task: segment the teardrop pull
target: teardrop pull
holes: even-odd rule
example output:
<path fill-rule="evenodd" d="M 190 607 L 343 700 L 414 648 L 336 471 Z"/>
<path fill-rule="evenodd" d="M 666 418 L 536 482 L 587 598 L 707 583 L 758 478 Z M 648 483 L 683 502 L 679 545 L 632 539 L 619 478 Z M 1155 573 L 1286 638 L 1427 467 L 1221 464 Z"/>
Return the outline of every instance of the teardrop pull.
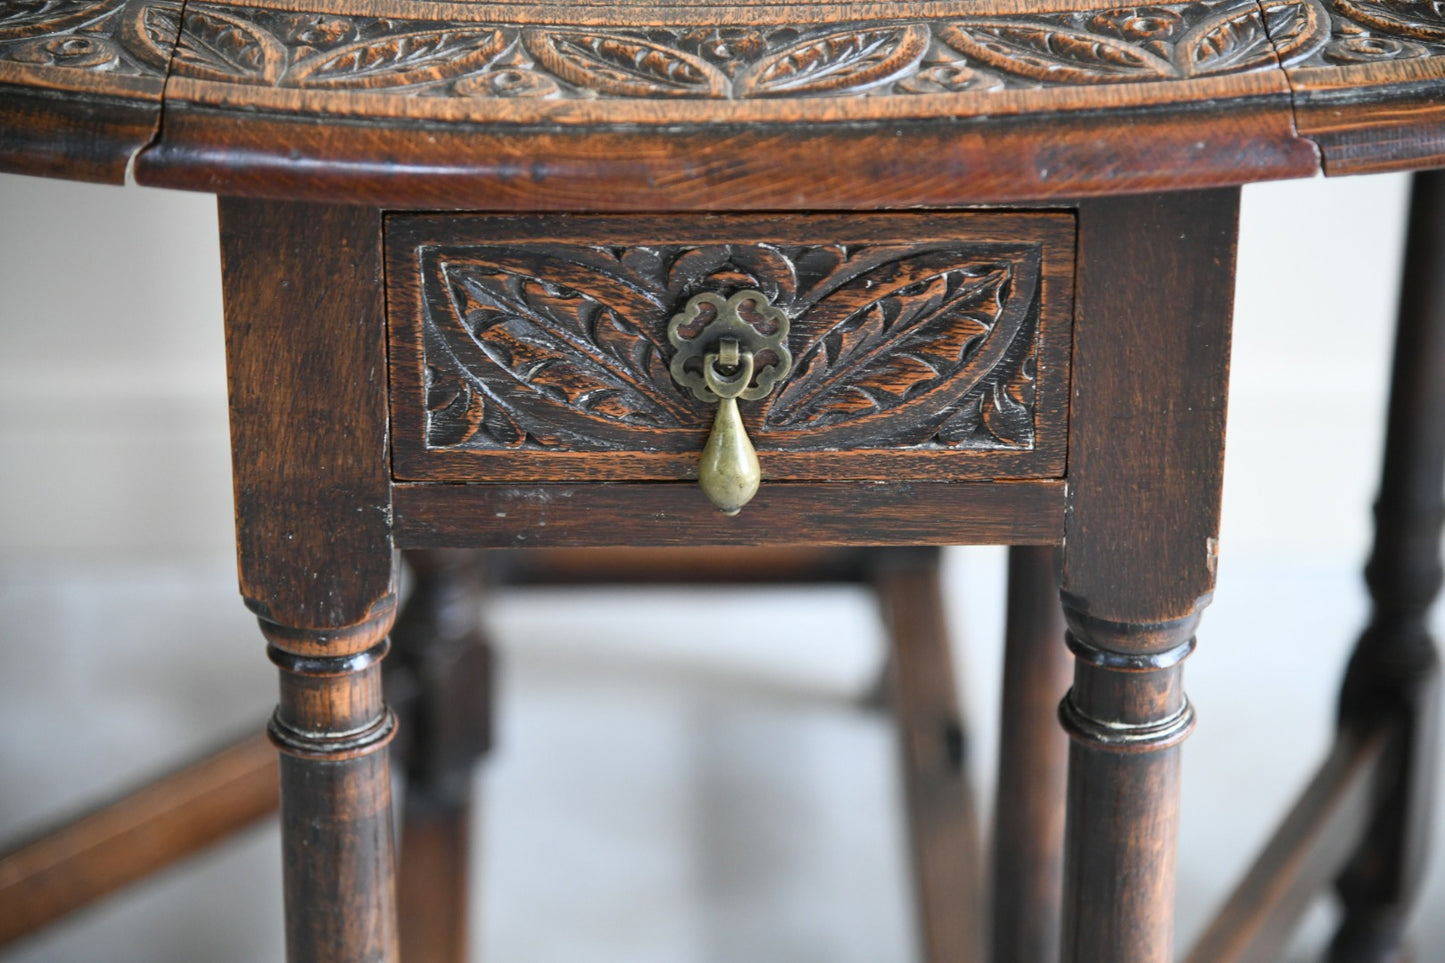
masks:
<path fill-rule="evenodd" d="M 759 490 L 761 474 L 756 451 L 745 430 L 735 397 L 724 397 L 720 401 L 713 427 L 702 453 L 699 468 L 700 484 L 707 498 L 727 516 L 737 515 Z"/>
<path fill-rule="evenodd" d="M 725 298 L 713 292 L 698 293 L 669 321 L 668 338 L 676 352 L 668 366 L 674 380 L 702 401 L 719 405 L 701 457 L 697 476 L 705 496 L 726 515 L 734 516 L 758 493 L 761 477 L 759 458 L 746 430 L 738 407 L 738 400 L 757 401 L 767 397 L 774 385 L 791 371 L 792 357 L 787 345 L 790 319 L 760 292 L 748 289 Z"/>

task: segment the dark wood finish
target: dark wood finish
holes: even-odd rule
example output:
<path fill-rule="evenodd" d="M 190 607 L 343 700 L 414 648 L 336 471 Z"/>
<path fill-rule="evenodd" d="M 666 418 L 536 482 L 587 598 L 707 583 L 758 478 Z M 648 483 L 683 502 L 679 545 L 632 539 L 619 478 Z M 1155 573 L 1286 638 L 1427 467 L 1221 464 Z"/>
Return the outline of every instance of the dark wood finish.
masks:
<path fill-rule="evenodd" d="M 275 749 L 265 735 L 259 732 L 183 767 L 95 811 L 0 855 L 0 946 L 24 936 L 97 899 L 187 857 L 271 813 L 277 804 L 278 769 Z"/>
<path fill-rule="evenodd" d="M 281 670 L 281 700 L 270 727 L 281 758 L 288 953 L 293 961 L 397 959 L 388 745 L 396 726 L 382 696 L 379 668 L 395 606 L 395 542 L 407 546 L 1062 543 L 1061 589 L 1076 674 L 1059 713 L 1070 736 L 1061 951 L 1065 961 L 1152 963 L 1169 957 L 1179 744 L 1194 723 L 1180 675 L 1214 577 L 1237 190 L 1089 198 L 1445 162 L 1445 18 L 1430 0 L 1214 0 L 1133 10 L 1087 0 L 984 0 L 964 13 L 945 3 L 535 4 L 361 0 L 342 13 L 320 0 L 35 0 L 0 11 L 0 167 L 24 172 L 149 183 L 282 200 L 221 202 L 241 586 Z M 912 270 L 950 239 L 924 236 L 963 222 L 998 226 L 999 302 L 972 319 L 989 332 L 976 351 L 1016 362 L 974 372 L 930 351 L 958 343 L 965 323 L 952 315 L 915 350 L 887 353 L 979 390 L 979 430 L 959 454 L 929 450 L 972 398 L 890 370 L 915 434 L 869 435 L 868 417 L 807 426 L 785 444 L 764 444 L 768 484 L 740 519 L 723 519 L 685 481 L 703 418 L 688 404 L 638 431 L 612 400 L 578 420 L 579 379 L 565 376 L 547 412 L 478 367 L 499 345 L 442 339 L 453 267 L 495 301 L 499 271 L 520 307 L 586 298 L 618 319 L 572 352 L 644 344 L 687 286 L 818 282 L 821 251 L 895 246 L 884 274 Z M 1439 586 L 1440 463 L 1445 457 L 1439 238 L 1418 228 L 1411 270 L 1424 294 L 1405 314 L 1371 588 L 1377 605 L 1341 696 L 1341 751 L 1389 729 L 1384 796 L 1338 884 L 1347 909 L 1333 959 L 1392 959 L 1419 874 L 1440 672 L 1423 616 Z M 414 845 L 408 894 L 436 912 L 415 953 L 459 956 L 459 903 L 435 896 L 435 881 L 459 878 L 466 794 L 455 790 L 487 727 L 468 698 L 487 676 L 478 643 L 413 650 L 416 704 Z M 397 219 L 396 462 L 389 451 L 381 208 L 648 213 L 632 235 L 620 221 L 472 219 L 467 244 L 441 219 Z M 825 344 L 807 316 L 797 376 L 752 422 L 760 438 L 825 396 L 831 370 L 866 379 L 871 362 Z M 1079 197 L 1073 374 L 1065 366 L 1070 214 L 821 218 L 815 212 L 1015 202 L 1072 208 Z M 943 663 L 936 651 L 900 671 L 916 772 L 934 774 Z M 1285 843 L 1260 877 L 1285 918 L 1328 851 Z M 648 285 L 638 252 L 671 245 L 754 260 Z M 899 635 L 938 637 L 936 586 L 919 577 L 888 584 Z M 961 870 L 941 854 L 969 846 L 960 823 L 927 817 L 921 867 L 938 878 Z M 1300 827 L 1332 826 L 1359 812 L 1357 780 L 1334 777 Z M 936 953 L 963 955 L 957 922 L 926 896 L 927 939 Z M 1026 377 L 1033 276 L 1038 278 L 1037 395 L 1027 398 Z M 633 273 L 620 303 L 588 259 L 606 255 Z M 711 219 L 708 238 L 682 212 L 774 211 L 754 221 Z M 1021 409 L 1035 436 L 989 424 L 988 406 Z M 643 356 L 632 376 L 603 382 L 645 393 L 662 385 Z M 931 299 L 902 287 L 880 298 L 904 313 Z M 1037 907 L 1050 870 L 1038 852 L 1026 879 Z M 1441 216 L 1438 181 L 1423 178 L 1421 207 Z M 979 251 L 956 249 L 952 271 L 981 268 Z M 534 388 L 535 366 L 504 372 Z"/>
<path fill-rule="evenodd" d="M 363 209 L 222 200 L 220 214 L 240 579 L 243 598 L 258 617 L 280 675 L 280 702 L 268 728 L 281 751 L 282 837 L 288 959 L 295 963 L 397 960 L 394 848 L 387 747 L 396 725 L 382 698 L 379 667 L 396 609 L 386 456 L 385 382 L 379 215 Z"/>
<path fill-rule="evenodd" d="M 1346 174 L 1445 166 L 1445 105 L 1438 94 L 1445 77 L 1445 17 L 1437 6 L 1423 2 L 1378 3 L 1373 0 L 1332 0 L 1316 7 L 1317 40 L 1301 51 L 1301 56 L 1286 60 L 1290 82 L 1295 92 L 1298 132 L 1318 145 L 1326 174 Z"/>
<path fill-rule="evenodd" d="M 393 613 L 355 627 L 325 631 L 291 629 L 261 620 L 271 659 L 281 670 L 281 699 L 268 730 L 281 753 L 282 852 L 288 961 L 328 963 L 358 960 L 394 962 L 398 959 L 394 835 L 391 805 L 391 777 L 387 747 L 395 731 L 395 718 L 382 700 L 380 666 Z M 330 645 L 346 654 L 320 656 L 300 653 Z"/>
<path fill-rule="evenodd" d="M 48 0 L 44 2 L 13 2 L 0 9 L 0 168 L 10 172 L 123 184 L 130 162 L 159 132 L 164 84 L 180 24 L 173 15 L 168 19 L 162 7 L 137 0 Z"/>
<path fill-rule="evenodd" d="M 164 136 L 137 166 L 141 182 L 317 198 L 353 198 L 406 207 L 559 210 L 850 208 L 1031 199 L 1298 175 L 1318 169 L 1312 148 L 1293 133 L 1288 86 L 1276 59 L 1311 39 L 1309 3 L 1276 4 L 1273 40 L 1255 3 L 1232 0 L 1175 8 L 1153 20 L 1106 6 L 1003 0 L 960 16 L 953 6 L 920 2 L 907 10 L 867 3 L 688 5 L 477 5 L 437 22 L 435 9 L 404 2 L 370 6 L 362 17 L 325 16 L 331 32 L 298 40 L 292 18 L 256 3 L 190 6 L 173 70 Z M 818 158 L 854 157 L 853 171 L 819 176 Z M 216 56 L 214 36 L 222 33 L 247 58 Z M 345 117 L 320 132 L 304 120 Z M 380 164 L 409 176 L 381 176 Z"/>
<path fill-rule="evenodd" d="M 528 211 L 837 209 L 1009 202 L 1215 186 L 1279 177 L 1421 167 L 1445 161 L 1445 112 L 1434 93 L 1445 73 L 1445 20 L 1429 2 L 1378 3 L 1371 0 L 1224 0 L 1137 10 L 1063 0 L 991 0 L 960 15 L 956 6 L 922 1 L 900 9 L 875 3 L 526 5 L 504 2 L 440 8 L 407 0 L 376 0 L 342 14 L 318 0 L 178 4 L 171 0 L 53 0 L 0 13 L 0 166 L 7 170 L 118 182 L 132 158 L 141 183 L 254 196 L 432 209 L 461 208 Z M 853 157 L 847 172 L 820 159 Z"/>
<path fill-rule="evenodd" d="M 1377 809 L 1392 740 L 1399 734 L 1394 726 L 1384 726 L 1368 734 L 1345 733 L 1222 908 L 1217 913 L 1189 955 L 1187 963 L 1273 963 L 1281 958 L 1301 916 L 1340 872 L 1363 840 Z"/>
<path fill-rule="evenodd" d="M 1107 137 L 1096 115 L 1003 117 L 957 121 L 877 122 L 833 126 L 781 125 L 750 127 L 723 125 L 656 132 L 645 129 L 555 130 L 529 140 L 491 129 L 342 127 L 343 139 L 308 118 L 244 114 L 183 106 L 167 107 L 164 137 L 136 160 L 137 181 L 150 186 L 322 201 L 345 199 L 402 208 L 445 210 L 620 212 L 664 209 L 694 211 L 845 210 L 1062 200 L 1117 191 L 1155 191 L 1317 175 L 1317 149 L 1291 131 L 1288 109 L 1274 98 L 1257 98 L 1223 111 L 1214 102 L 1158 113 L 1138 111 L 1119 119 L 1120 141 Z M 300 165 L 289 157 L 290 149 L 314 162 Z M 849 157 L 845 170 L 831 159 Z"/>
<path fill-rule="evenodd" d="M 805 543 L 827 545 L 994 544 L 1005 540 L 1023 544 L 1051 544 L 1059 541 L 1063 523 L 1065 485 L 1054 480 L 986 483 L 886 483 L 845 484 L 765 483 L 754 500 L 735 518 L 721 515 L 694 484 L 675 482 L 530 485 L 523 487 L 489 485 L 397 484 L 393 491 L 396 541 L 400 548 L 471 547 L 782 545 Z"/>
<path fill-rule="evenodd" d="M 1194 627 L 1214 585 L 1239 194 L 1237 190 L 1087 201 L 1079 210 L 1080 244 L 1070 459 L 1070 504 L 1062 555 L 1061 584 L 1070 647 L 1076 655 L 1075 680 L 1059 711 L 1070 736 L 1062 959 L 1082 963 L 1111 959 L 1150 963 L 1172 960 L 1172 914 L 1178 797 L 1178 746 L 1193 726 L 1193 713 L 1181 685 L 1182 662 L 1193 646 Z"/>
<path fill-rule="evenodd" d="M 114 184 L 124 183 L 131 158 L 154 135 L 159 116 L 159 104 L 116 101 L 108 98 L 62 99 L 16 87 L 0 86 L 0 169 L 6 172 Z"/>
<path fill-rule="evenodd" d="M 1377 535 L 1365 576 L 1373 602 L 1372 616 L 1353 653 L 1341 695 L 1340 721 L 1343 732 L 1368 731 L 1390 723 L 1401 730 L 1391 762 L 1389 793 L 1379 806 L 1370 834 L 1338 882 L 1346 913 L 1331 949 L 1331 963 L 1404 960 L 1404 919 L 1421 884 L 1429 842 L 1439 741 L 1440 661 L 1429 627 L 1429 613 L 1443 581 L 1440 543 L 1445 516 L 1445 318 L 1445 172 L 1415 175 L 1380 492 L 1375 511 Z"/>
<path fill-rule="evenodd" d="M 674 381 L 668 324 L 696 294 L 758 290 L 787 318 L 791 369 L 764 398 L 741 405 L 766 480 L 1059 477 L 1063 472 L 1072 299 L 1073 220 L 1069 215 L 902 214 L 889 216 L 655 218 L 391 217 L 386 221 L 395 474 L 406 480 L 641 480 L 692 477 L 717 409 Z"/>
<path fill-rule="evenodd" d="M 917 907 L 924 958 L 932 963 L 980 959 L 982 944 L 982 865 L 977 808 L 968 777 L 968 741 L 955 684 L 942 593 L 937 549 L 878 551 L 874 578 L 889 642 L 891 703 L 898 724 Z"/>
<path fill-rule="evenodd" d="M 1073 663 L 1064 642 L 1064 623 L 1056 586 L 1056 550 L 1039 547 L 1013 547 L 1009 553 L 1005 648 L 1000 723 L 1000 741 L 992 852 L 991 958 L 997 963 L 1055 963 L 1059 959 L 1066 792 L 1069 742 L 1057 723 L 1056 708 L 1069 687 Z"/>
<path fill-rule="evenodd" d="M 260 618 L 300 628 L 326 629 L 357 624 L 394 605 L 395 562 L 390 543 L 390 494 L 386 466 L 386 409 L 385 344 L 379 214 L 360 208 L 265 203 L 224 199 L 219 203 L 240 583 L 243 597 Z M 315 654 L 335 654 L 335 646 L 321 639 Z"/>
<path fill-rule="evenodd" d="M 401 959 L 423 963 L 451 963 L 469 960 L 468 947 L 476 923 L 467 921 L 473 883 L 469 867 L 472 858 L 474 806 L 424 799 L 409 792 L 405 802 L 398 887 Z"/>
<path fill-rule="evenodd" d="M 405 558 L 416 579 L 393 633 L 394 653 L 387 668 L 387 700 L 405 705 L 397 754 L 405 761 L 406 780 L 398 887 L 402 959 L 458 963 L 468 958 L 467 910 L 471 888 L 468 867 L 474 795 L 473 767 L 492 745 L 492 651 L 481 624 L 482 560 L 476 551 L 409 552 Z"/>

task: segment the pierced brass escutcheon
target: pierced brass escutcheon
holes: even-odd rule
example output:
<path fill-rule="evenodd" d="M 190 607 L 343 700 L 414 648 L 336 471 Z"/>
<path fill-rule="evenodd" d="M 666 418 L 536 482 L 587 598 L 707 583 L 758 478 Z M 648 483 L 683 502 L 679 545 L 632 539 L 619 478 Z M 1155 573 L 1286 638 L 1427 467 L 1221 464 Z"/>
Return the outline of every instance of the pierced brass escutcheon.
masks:
<path fill-rule="evenodd" d="M 786 314 L 771 305 L 763 293 L 746 289 L 724 300 L 719 294 L 696 294 L 668 324 L 669 341 L 677 349 L 669 368 L 674 379 L 702 401 L 718 403 L 719 408 L 699 464 L 699 483 L 710 501 L 728 515 L 736 515 L 757 492 L 761 479 L 759 460 L 740 416 L 738 400 L 762 400 L 791 369 L 792 357 L 786 345 L 789 323 Z"/>

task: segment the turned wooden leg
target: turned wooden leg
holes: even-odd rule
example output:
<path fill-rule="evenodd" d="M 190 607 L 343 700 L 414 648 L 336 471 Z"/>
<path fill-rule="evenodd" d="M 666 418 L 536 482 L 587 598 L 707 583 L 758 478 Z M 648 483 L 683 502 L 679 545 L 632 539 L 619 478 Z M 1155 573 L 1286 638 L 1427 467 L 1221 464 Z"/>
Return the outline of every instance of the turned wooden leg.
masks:
<path fill-rule="evenodd" d="M 1014 547 L 1009 552 L 1007 619 L 992 863 L 992 959 L 997 963 L 1057 963 L 1059 952 L 1068 738 L 1058 728 L 1055 710 L 1068 687 L 1073 663 L 1064 644 L 1064 622 L 1056 588 L 1055 549 L 1044 547 Z"/>
<path fill-rule="evenodd" d="M 392 703 L 407 705 L 403 735 L 406 778 L 399 887 L 402 958 L 410 963 L 461 963 L 468 958 L 469 844 L 473 805 L 473 772 L 476 762 L 490 748 L 492 727 L 492 651 L 481 624 L 482 564 L 476 551 L 410 551 L 404 556 L 416 579 L 393 634 L 395 650 L 388 667 L 388 690 L 405 687 L 405 697 L 391 696 Z"/>
<path fill-rule="evenodd" d="M 899 729 L 917 905 L 924 959 L 932 963 L 978 960 L 981 947 L 981 851 L 975 798 L 968 777 L 967 739 L 955 683 L 944 611 L 937 549 L 877 549 L 872 557 L 874 585 L 879 596 L 890 646 L 890 701 Z"/>
<path fill-rule="evenodd" d="M 1403 934 L 1406 915 L 1419 888 L 1426 860 L 1438 740 L 1439 660 L 1428 627 L 1428 614 L 1442 584 L 1440 541 L 1445 512 L 1442 490 L 1445 485 L 1445 171 L 1415 174 L 1380 494 L 1376 506 L 1376 536 L 1365 577 L 1373 600 L 1373 615 L 1351 658 L 1341 698 L 1340 727 L 1364 734 L 1385 725 L 1397 726 L 1386 791 L 1362 846 L 1337 883 L 1346 912 L 1329 954 L 1332 963 L 1381 963 L 1405 958 Z"/>
<path fill-rule="evenodd" d="M 1195 719 L 1182 687 L 1182 663 L 1193 647 L 1195 626 L 1214 585 L 1237 219 L 1237 189 L 1086 201 L 1080 206 L 1074 380 L 1069 459 L 1070 492 L 1061 570 L 1061 588 L 1075 670 L 1074 684 L 1059 710 L 1070 737 L 1064 877 L 1063 959 L 1077 963 L 1163 963 L 1172 959 L 1174 876 L 1179 780 L 1179 747 Z"/>
<path fill-rule="evenodd" d="M 269 730 L 281 753 L 281 802 L 287 957 L 291 963 L 394 963 L 397 959 L 393 831 L 387 746 L 395 721 L 383 702 L 379 665 L 395 611 L 396 559 L 391 540 L 385 382 L 380 359 L 385 351 L 380 279 L 380 219 L 379 212 L 358 208 L 223 199 L 219 204 L 240 584 L 245 603 L 257 614 L 281 679 L 280 701 Z"/>
<path fill-rule="evenodd" d="M 281 699 L 268 731 L 281 753 L 283 877 L 287 908 L 287 951 L 289 960 L 393 960 L 395 950 L 393 860 L 390 771 L 386 746 L 395 731 L 395 720 L 381 699 L 380 661 L 387 648 L 390 616 L 353 629 L 324 632 L 290 629 L 262 620 L 262 628 L 270 643 L 268 654 L 281 670 Z"/>

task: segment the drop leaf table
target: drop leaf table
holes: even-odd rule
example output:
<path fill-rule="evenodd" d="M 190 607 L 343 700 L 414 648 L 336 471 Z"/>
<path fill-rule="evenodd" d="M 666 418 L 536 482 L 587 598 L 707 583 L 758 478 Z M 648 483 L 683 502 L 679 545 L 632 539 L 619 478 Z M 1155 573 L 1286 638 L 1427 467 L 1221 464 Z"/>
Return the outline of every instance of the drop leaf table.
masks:
<path fill-rule="evenodd" d="M 268 733 L 279 750 L 288 954 L 293 963 L 400 958 L 388 746 L 401 730 L 413 774 L 481 751 L 486 727 L 472 701 L 488 671 L 463 617 L 470 568 L 445 549 L 704 546 L 784 579 L 797 545 L 823 546 L 854 567 L 853 546 L 892 547 L 867 564 L 899 638 L 940 635 L 927 545 L 1016 545 L 1003 761 L 991 955 L 994 960 L 1153 963 L 1170 959 L 1179 748 L 1196 721 L 1180 680 L 1215 579 L 1239 185 L 1269 179 L 1445 165 L 1445 8 L 1428 0 L 1220 0 L 1121 7 L 1102 0 L 523 2 L 457 0 L 0 0 L 0 170 L 218 194 L 241 592 L 259 619 L 282 690 Z M 1311 894 L 1333 883 L 1346 906 L 1332 960 L 1395 961 L 1420 867 L 1434 751 L 1437 662 L 1423 619 L 1438 588 L 1445 417 L 1445 179 L 1418 174 L 1375 552 L 1367 574 L 1377 609 L 1349 668 L 1333 752 L 1192 956 L 1195 961 L 1273 960 Z M 414 552 L 427 611 L 398 634 L 398 657 L 451 701 L 399 728 L 383 694 L 380 666 L 397 613 L 399 551 Z M 1074 680 L 1056 715 L 1068 735 L 1066 826 L 1050 841 L 1055 766 L 1039 700 L 1066 639 Z M 940 664 L 894 654 L 901 715 L 938 704 Z M 445 866 L 465 836 L 443 817 L 417 847 Z M 939 879 L 960 871 L 924 834 L 918 856 Z M 932 963 L 973 959 L 968 942 L 931 939 Z M 406 939 L 413 959 L 447 959 L 446 951 L 420 937 Z M 936 888 L 922 900 L 942 933 L 950 916 Z M 934 730 L 956 761 L 960 732 Z M 438 909 L 402 891 L 408 914 Z"/>

